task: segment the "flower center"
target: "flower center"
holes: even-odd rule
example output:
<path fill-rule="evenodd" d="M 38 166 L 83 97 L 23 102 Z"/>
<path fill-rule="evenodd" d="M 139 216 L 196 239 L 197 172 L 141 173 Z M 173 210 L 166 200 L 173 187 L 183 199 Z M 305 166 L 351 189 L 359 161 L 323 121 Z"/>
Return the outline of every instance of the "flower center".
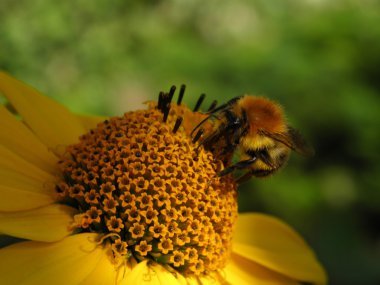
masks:
<path fill-rule="evenodd" d="M 192 113 L 183 107 L 175 107 L 163 123 L 161 112 L 154 107 L 147 110 L 127 113 L 122 117 L 115 117 L 100 123 L 97 127 L 81 137 L 79 143 L 68 147 L 66 155 L 59 161 L 64 178 L 56 187 L 59 200 L 78 209 L 71 227 L 77 232 L 94 232 L 100 234 L 100 241 L 111 248 L 110 259 L 117 264 L 133 257 L 137 261 L 149 259 L 170 267 L 187 276 L 200 275 L 223 268 L 231 248 L 232 231 L 237 215 L 236 185 L 230 176 L 219 178 L 216 174 L 220 170 L 221 162 L 214 159 L 213 154 L 193 144 L 186 128 L 175 123 L 175 114 Z"/>

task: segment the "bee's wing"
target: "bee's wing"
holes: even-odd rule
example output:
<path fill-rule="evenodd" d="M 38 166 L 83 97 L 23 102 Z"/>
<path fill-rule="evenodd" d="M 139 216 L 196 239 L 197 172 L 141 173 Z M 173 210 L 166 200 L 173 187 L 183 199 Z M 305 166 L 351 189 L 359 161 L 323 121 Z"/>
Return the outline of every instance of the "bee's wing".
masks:
<path fill-rule="evenodd" d="M 293 128 L 288 126 L 288 134 L 291 139 L 292 145 L 294 150 L 302 155 L 307 156 L 313 156 L 315 153 L 313 146 L 308 143 L 300 133 L 299 131 Z"/>
<path fill-rule="evenodd" d="M 287 146 L 291 149 L 304 156 L 313 156 L 315 152 L 313 147 L 305 140 L 298 130 L 295 129 L 289 126 L 288 127 L 288 131 L 285 133 L 276 133 L 262 132 L 267 136 L 272 138 L 277 141 L 282 143 Z"/>

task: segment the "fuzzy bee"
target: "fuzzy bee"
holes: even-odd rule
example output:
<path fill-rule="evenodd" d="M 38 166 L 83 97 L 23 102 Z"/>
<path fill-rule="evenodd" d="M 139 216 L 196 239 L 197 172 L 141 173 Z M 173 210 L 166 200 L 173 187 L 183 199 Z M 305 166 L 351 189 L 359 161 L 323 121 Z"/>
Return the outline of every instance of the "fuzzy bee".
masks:
<path fill-rule="evenodd" d="M 287 124 L 283 111 L 280 105 L 272 101 L 262 97 L 250 96 L 247 95 L 238 97 L 232 99 L 226 103 L 208 112 L 208 116 L 194 128 L 193 133 L 203 125 L 208 120 L 215 118 L 213 130 L 206 135 L 199 143 L 207 149 L 212 149 L 213 145 L 221 141 L 225 143 L 221 155 L 225 155 L 239 149 L 240 153 L 240 161 L 234 164 L 228 166 L 218 173 L 218 176 L 224 176 L 238 169 L 248 171 L 236 180 L 239 184 L 253 176 L 258 177 L 265 177 L 275 172 L 286 163 L 292 150 L 304 156 L 310 156 L 314 154 L 314 150 L 305 140 L 298 131 Z"/>

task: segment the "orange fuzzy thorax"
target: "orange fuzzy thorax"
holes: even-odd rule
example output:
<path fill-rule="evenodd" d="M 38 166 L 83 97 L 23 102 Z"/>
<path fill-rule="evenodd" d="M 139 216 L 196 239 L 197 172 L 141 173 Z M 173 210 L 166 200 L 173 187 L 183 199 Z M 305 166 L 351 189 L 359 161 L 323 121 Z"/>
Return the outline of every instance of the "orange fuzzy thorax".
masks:
<path fill-rule="evenodd" d="M 237 108 L 241 109 L 245 111 L 247 115 L 249 124 L 249 131 L 250 135 L 256 135 L 259 130 L 264 130 L 271 133 L 283 133 L 287 131 L 287 126 L 284 114 L 281 106 L 267 99 L 262 97 L 249 96 L 245 96 L 239 100 Z"/>

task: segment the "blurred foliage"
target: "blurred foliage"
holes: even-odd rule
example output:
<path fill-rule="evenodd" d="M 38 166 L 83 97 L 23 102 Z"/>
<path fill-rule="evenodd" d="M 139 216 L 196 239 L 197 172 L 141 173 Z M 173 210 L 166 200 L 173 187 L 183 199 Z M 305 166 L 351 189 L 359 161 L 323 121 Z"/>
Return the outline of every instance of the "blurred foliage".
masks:
<path fill-rule="evenodd" d="M 143 107 L 142 102 L 156 98 L 159 90 L 168 90 L 172 84 L 186 83 L 188 87 L 186 102 L 192 106 L 201 92 L 208 93 L 206 105 L 216 98 L 221 102 L 244 93 L 265 95 L 280 102 L 285 108 L 291 124 L 302 131 L 315 146 L 317 153 L 313 159 L 304 159 L 294 155 L 285 169 L 271 178 L 253 180 L 240 187 L 240 211 L 261 211 L 281 217 L 302 233 L 311 244 L 326 267 L 332 284 L 380 284 L 380 163 L 380 114 L 380 2 L 373 0 L 310 1 L 292 0 L 271 2 L 266 0 L 208 1 L 152 1 L 98 0 L 94 1 L 2 0 L 0 4 L 0 67 L 68 106 L 76 112 L 112 115 Z"/>

